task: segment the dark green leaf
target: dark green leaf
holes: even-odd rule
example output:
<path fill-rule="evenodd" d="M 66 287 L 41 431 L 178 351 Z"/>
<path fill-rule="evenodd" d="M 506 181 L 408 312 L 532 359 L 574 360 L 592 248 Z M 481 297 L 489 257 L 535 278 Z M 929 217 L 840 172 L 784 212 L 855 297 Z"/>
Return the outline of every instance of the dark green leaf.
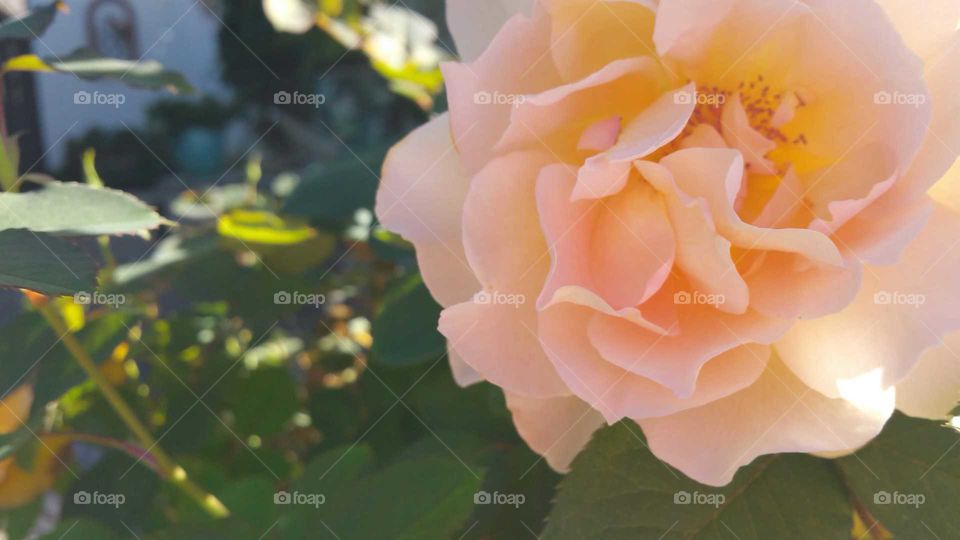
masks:
<path fill-rule="evenodd" d="M 573 463 L 572 470 L 561 482 L 556 503 L 549 516 L 544 538 L 551 540 L 591 538 L 604 540 L 721 538 L 759 539 L 786 538 L 848 539 L 852 525 L 852 514 L 843 485 L 829 461 L 806 455 L 786 454 L 764 457 L 739 471 L 731 484 L 721 488 L 700 485 L 664 464 L 649 452 L 636 425 L 624 422 L 601 430 Z"/>
<path fill-rule="evenodd" d="M 50 533 L 42 537 L 45 540 L 57 540 L 74 538 L 88 540 L 118 540 L 123 537 L 108 527 L 95 521 L 85 518 L 81 519 L 68 519 L 62 520 L 58 526 Z"/>
<path fill-rule="evenodd" d="M 432 538 L 447 538 L 462 527 L 473 508 L 475 495 L 482 481 L 453 455 L 433 452 L 408 453 L 387 467 L 358 479 L 360 472 L 369 466 L 366 456 L 369 451 L 359 447 L 346 451 L 339 449 L 323 454 L 308 469 L 295 489 L 302 494 L 324 494 L 325 502 L 315 507 L 307 505 L 291 505 L 295 513 L 289 515 L 284 527 L 284 538 L 334 539 L 387 538 L 401 540 Z"/>
<path fill-rule="evenodd" d="M 37 38 L 43 34 L 53 21 L 58 11 L 62 11 L 66 10 L 66 5 L 61 1 L 58 0 L 50 4 L 38 7 L 32 10 L 23 17 L 3 22 L 0 26 L 0 39 L 24 39 L 31 40 Z"/>
<path fill-rule="evenodd" d="M 0 230 L 23 229 L 60 235 L 96 235 L 131 234 L 156 228 L 164 221 L 153 209 L 129 194 L 111 189 L 97 188 L 77 183 L 54 182 L 45 183 L 41 189 L 25 193 L 0 193 Z"/>
<path fill-rule="evenodd" d="M 66 295 L 96 290 L 96 267 L 94 261 L 83 250 L 64 240 L 45 233 L 35 233 L 27 230 L 13 229 L 0 232 L 0 251 L 3 255 L 0 259 L 0 286 L 22 288 L 50 295 Z"/>
<path fill-rule="evenodd" d="M 302 180 L 287 200 L 283 210 L 285 214 L 304 217 L 321 224 L 337 224 L 351 220 L 355 212 L 361 208 L 373 209 L 378 183 L 377 175 L 382 165 L 385 149 L 376 149 L 361 153 L 356 156 L 351 155 L 331 164 L 313 166 L 305 171 Z"/>
<path fill-rule="evenodd" d="M 957 538 L 960 534 L 960 522 L 957 511 L 957 494 L 960 483 L 960 434 L 954 429 L 944 426 L 938 422 L 911 418 L 896 413 L 879 437 L 855 454 L 836 461 L 850 488 L 862 504 L 897 538 Z"/>
<path fill-rule="evenodd" d="M 379 362 L 393 366 L 409 366 L 435 359 L 446 352 L 446 339 L 436 330 L 441 308 L 433 299 L 419 275 L 413 275 L 394 286 L 385 299 L 382 310 L 373 324 L 373 352 L 375 359 Z"/>

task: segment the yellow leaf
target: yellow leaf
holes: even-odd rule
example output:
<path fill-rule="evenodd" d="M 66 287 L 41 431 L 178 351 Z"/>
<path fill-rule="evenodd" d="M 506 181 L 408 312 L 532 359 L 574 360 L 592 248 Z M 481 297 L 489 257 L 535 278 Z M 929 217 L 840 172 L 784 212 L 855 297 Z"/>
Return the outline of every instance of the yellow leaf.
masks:
<path fill-rule="evenodd" d="M 0 508 L 10 508 L 24 505 L 52 487 L 62 464 L 59 456 L 69 444 L 71 437 L 67 435 L 48 435 L 40 437 L 40 444 L 35 445 L 36 454 L 32 462 L 32 470 L 26 470 L 17 463 L 15 458 L 8 458 L 0 463 Z"/>
<path fill-rule="evenodd" d="M 51 72 L 56 71 L 38 56 L 34 54 L 25 54 L 10 58 L 3 65 L 3 71 L 20 71 L 43 72 Z"/>

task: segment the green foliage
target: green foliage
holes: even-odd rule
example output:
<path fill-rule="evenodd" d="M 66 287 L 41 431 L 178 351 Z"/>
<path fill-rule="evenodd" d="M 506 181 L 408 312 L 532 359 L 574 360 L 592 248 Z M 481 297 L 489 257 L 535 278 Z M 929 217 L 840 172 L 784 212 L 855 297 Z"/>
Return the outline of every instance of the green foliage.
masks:
<path fill-rule="evenodd" d="M 0 287 L 16 287 L 51 295 L 61 295 L 94 290 L 96 286 L 96 267 L 92 258 L 81 248 L 75 244 L 49 234 L 21 229 L 0 230 L 0 252 L 3 256 L 0 260 Z"/>
<path fill-rule="evenodd" d="M 796 538 L 849 539 L 852 515 L 841 483 L 829 461 L 803 455 L 781 455 L 765 457 L 740 470 L 730 485 L 720 488 L 699 485 L 660 461 L 650 453 L 636 425 L 621 423 L 598 432 L 586 450 L 575 459 L 572 472 L 562 480 L 556 503 L 550 514 L 544 537 L 550 540 L 590 538 L 619 539 L 652 538 L 721 538 L 729 536 L 747 539 Z"/>
<path fill-rule="evenodd" d="M 956 492 L 960 475 L 960 456 L 953 451 L 960 442 L 960 432 L 931 421 L 906 417 L 897 413 L 880 436 L 856 454 L 835 461 L 850 489 L 858 499 L 881 524 L 898 538 L 914 538 L 931 537 L 950 538 L 960 536 L 960 522 L 957 518 Z"/>
<path fill-rule="evenodd" d="M 373 352 L 377 361 L 387 365 L 398 366 L 414 365 L 434 359 L 444 354 L 446 349 L 446 341 L 435 328 L 441 308 L 432 297 L 418 274 L 407 278 L 392 288 L 390 294 L 385 298 L 382 310 L 374 323 L 373 331 L 374 339 Z"/>
<path fill-rule="evenodd" d="M 0 231 L 12 229 L 25 229 L 64 236 L 132 234 L 157 228 L 164 221 L 154 210 L 127 193 L 109 189 L 91 187 L 83 184 L 51 181 L 42 184 L 40 189 L 26 193 L 0 193 L 0 207 L 5 210 L 0 216 Z"/>

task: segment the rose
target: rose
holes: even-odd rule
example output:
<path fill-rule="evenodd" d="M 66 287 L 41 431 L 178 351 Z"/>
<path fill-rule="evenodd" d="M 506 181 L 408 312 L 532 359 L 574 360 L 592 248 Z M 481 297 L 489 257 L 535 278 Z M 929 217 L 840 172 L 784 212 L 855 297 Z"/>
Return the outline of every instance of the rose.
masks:
<path fill-rule="evenodd" d="M 654 454 L 698 481 L 720 486 L 760 454 L 806 452 L 830 456 L 851 453 L 877 435 L 896 407 L 911 415 L 944 418 L 960 390 L 960 367 L 948 346 L 960 351 L 957 273 L 960 269 L 958 174 L 948 173 L 960 147 L 960 97 L 951 84 L 960 65 L 957 0 L 914 2 L 903 0 L 543 0 L 484 2 L 448 0 L 448 20 L 464 62 L 443 65 L 450 109 L 394 146 L 386 161 L 376 209 L 382 223 L 415 243 L 421 273 L 435 298 L 445 307 L 438 325 L 448 340 L 453 374 L 461 385 L 484 379 L 502 387 L 520 435 L 557 470 L 564 470 L 599 426 L 626 418 L 640 425 Z M 509 291 L 532 300 L 518 307 L 471 301 L 479 291 Z M 926 297 L 922 306 L 873 302 L 881 290 Z M 476 104 L 478 92 L 524 96 L 514 104 Z M 678 291 L 724 298 L 723 303 L 673 302 Z M 718 96 L 715 100 L 679 99 L 694 92 Z M 913 98 L 876 102 L 880 92 Z"/>

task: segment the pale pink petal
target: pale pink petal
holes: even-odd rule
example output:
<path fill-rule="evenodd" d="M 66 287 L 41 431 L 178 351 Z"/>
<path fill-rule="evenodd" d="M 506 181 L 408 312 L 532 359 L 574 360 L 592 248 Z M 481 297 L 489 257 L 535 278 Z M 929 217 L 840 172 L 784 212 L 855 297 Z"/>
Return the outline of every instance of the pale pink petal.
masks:
<path fill-rule="evenodd" d="M 596 293 L 582 287 L 570 285 L 558 288 L 548 303 L 543 306 L 543 310 L 555 304 L 568 303 L 588 307 L 598 312 L 623 319 L 637 325 L 639 327 L 661 335 L 676 335 L 679 331 L 677 308 L 674 298 L 675 291 L 672 287 L 664 286 L 652 297 L 641 306 L 619 309 L 615 309 Z"/>
<path fill-rule="evenodd" d="M 746 249 L 779 251 L 801 254 L 815 261 L 836 266 L 843 266 L 843 261 L 837 248 L 828 237 L 819 232 L 803 229 L 764 229 L 743 223 L 734 210 L 733 203 L 739 191 L 743 170 L 743 161 L 739 152 L 733 150 L 693 148 L 678 151 L 663 158 L 660 163 L 671 172 L 680 190 L 694 197 L 702 197 L 707 201 L 719 232 L 735 245 Z"/>
<path fill-rule="evenodd" d="M 496 302 L 469 301 L 447 308 L 440 314 L 439 331 L 448 338 L 449 345 L 465 362 L 485 379 L 507 391 L 532 397 L 546 398 L 569 395 L 570 391 L 561 380 L 541 347 L 537 334 L 537 313 L 527 306 Z"/>
<path fill-rule="evenodd" d="M 615 144 L 621 132 L 621 119 L 618 115 L 604 120 L 599 120 L 586 129 L 581 136 L 577 146 L 577 150 L 588 151 L 603 151 L 608 149 Z"/>
<path fill-rule="evenodd" d="M 731 481 L 738 468 L 765 454 L 801 452 L 812 453 L 850 453 L 868 442 L 879 433 L 894 409 L 894 392 L 864 383 L 857 394 L 847 399 L 830 399 L 806 387 L 779 362 L 771 361 L 761 378 L 745 390 L 695 409 L 690 409 L 670 416 L 639 421 L 652 452 L 658 457 L 698 482 L 713 486 L 723 486 Z"/>
<path fill-rule="evenodd" d="M 573 459 L 586 445 L 595 431 L 604 425 L 604 418 L 585 402 L 574 396 L 544 399 L 540 399 L 521 396 L 507 392 L 506 397 L 507 405 L 511 412 L 513 420 L 519 434 L 532 450 L 543 456 L 552 469 L 562 473 L 567 472 Z"/>
<path fill-rule="evenodd" d="M 912 164 L 890 194 L 891 199 L 914 198 L 935 184 L 950 170 L 960 153 L 960 122 L 956 121 L 960 113 L 960 94 L 956 88 L 957 74 L 960 70 L 960 35 L 955 34 L 945 49 L 929 62 L 926 67 L 926 79 L 930 89 L 932 104 L 932 119 L 928 127 L 923 145 Z"/>
<path fill-rule="evenodd" d="M 639 115 L 626 125 L 617 144 L 607 151 L 589 158 L 578 173 L 578 182 L 573 194 L 573 200 L 600 198 L 614 194 L 621 189 L 631 168 L 631 163 L 652 153 L 675 139 L 681 132 L 692 114 L 694 103 L 689 100 L 679 100 L 678 96 L 695 91 L 692 83 L 683 88 L 664 94 Z"/>
<path fill-rule="evenodd" d="M 675 336 L 664 336 L 645 331 L 623 319 L 598 313 L 589 323 L 587 330 L 591 342 L 603 358 L 615 365 L 665 386 L 681 398 L 687 398 L 694 394 L 700 369 L 714 357 L 746 343 L 770 344 L 777 340 L 789 326 L 789 322 L 765 317 L 754 312 L 735 316 L 720 312 L 712 306 L 689 304 L 679 311 L 679 334 Z"/>
<path fill-rule="evenodd" d="M 483 380 L 482 376 L 465 362 L 453 349 L 448 346 L 448 357 L 451 370 L 454 381 L 461 387 L 467 387 Z"/>
<path fill-rule="evenodd" d="M 708 124 L 698 124 L 692 129 L 691 133 L 682 140 L 680 144 L 681 149 L 698 147 L 703 148 L 727 148 L 726 142 L 717 130 L 712 126 Z"/>
<path fill-rule="evenodd" d="M 879 265 L 891 265 L 899 261 L 902 251 L 920 232 L 926 225 L 932 212 L 932 207 L 929 197 L 924 197 L 911 203 L 899 198 L 883 196 L 854 217 L 836 232 L 834 236 L 843 250 L 852 253 L 855 258 L 864 263 Z"/>
<path fill-rule="evenodd" d="M 655 0 L 540 0 L 550 13 L 553 26 L 550 54 L 566 80 L 576 80 L 615 60 L 655 55 L 652 39 L 656 6 Z"/>
<path fill-rule="evenodd" d="M 960 217 L 939 205 L 926 228 L 906 249 L 899 264 L 886 267 L 869 266 L 865 270 L 861 290 L 853 302 L 840 313 L 796 324 L 775 346 L 785 363 L 808 385 L 829 397 L 839 396 L 843 386 L 872 373 L 879 373 L 885 386 L 894 386 L 910 372 L 925 349 L 938 343 L 942 336 L 960 327 L 957 307 L 960 303 L 960 285 L 956 278 L 960 270 L 960 250 L 957 245 L 960 234 Z"/>
<path fill-rule="evenodd" d="M 795 254 L 770 251 L 766 253 L 761 263 L 745 275 L 746 282 L 750 288 L 750 308 L 770 317 L 807 320 L 835 313 L 843 309 L 857 296 L 861 283 L 861 265 L 852 260 L 843 268 L 816 263 Z"/>
<path fill-rule="evenodd" d="M 451 139 L 448 115 L 443 114 L 417 129 L 390 150 L 384 163 L 382 182 L 377 194 L 376 213 L 379 220 L 387 228 L 403 236 L 415 244 L 420 267 L 426 284 L 438 302 L 447 306 L 467 299 L 480 288 L 464 257 L 461 233 L 462 208 L 470 180 L 460 164 L 457 152 Z"/>
<path fill-rule="evenodd" d="M 926 61 L 934 59 L 946 48 L 955 37 L 960 19 L 960 3 L 956 0 L 925 0 L 921 2 L 910 0 L 876 0 L 882 6 L 906 43 L 916 54 Z"/>
<path fill-rule="evenodd" d="M 473 178 L 463 209 L 464 242 L 468 258 L 484 289 L 473 300 L 445 309 L 441 316 L 440 329 L 462 360 L 486 379 L 515 393 L 539 397 L 548 397 L 568 394 L 539 345 L 536 334 L 537 316 L 534 303 L 549 268 L 547 250 L 538 222 L 535 194 L 537 175 L 550 158 L 544 154 L 527 152 L 512 154 L 493 160 Z"/>
<path fill-rule="evenodd" d="M 463 240 L 468 260 L 483 288 L 501 293 L 530 295 L 531 301 L 539 292 L 549 268 L 548 252 L 537 214 L 536 186 L 539 173 L 551 160 L 550 155 L 540 152 L 517 152 L 493 160 L 473 177 L 463 208 Z"/>
<path fill-rule="evenodd" d="M 681 398 L 665 387 L 606 361 L 598 354 L 583 330 L 597 314 L 591 309 L 571 304 L 558 304 L 542 312 L 540 320 L 540 331 L 546 351 L 557 370 L 573 392 L 601 413 L 611 425 L 624 417 L 633 419 L 663 416 L 701 405 L 731 394 L 752 384 L 763 370 L 769 355 L 769 346 L 749 345 L 737 347 L 708 361 L 700 371 L 695 392 L 687 398 Z"/>
<path fill-rule="evenodd" d="M 654 294 L 665 281 L 673 262 L 674 242 L 669 222 L 657 195 L 649 186 L 636 181 L 617 197 L 604 201 L 569 201 L 576 180 L 566 165 L 553 165 L 544 169 L 537 186 L 540 219 L 550 247 L 552 264 L 549 276 L 538 301 L 541 307 L 552 301 L 555 293 L 561 287 L 575 285 L 591 290 L 604 298 L 605 302 L 617 310 L 636 306 Z"/>
<path fill-rule="evenodd" d="M 512 106 L 518 96 L 538 93 L 557 86 L 561 81 L 549 54 L 551 24 L 546 13 L 535 3 L 531 17 L 520 14 L 513 16 L 504 26 L 487 49 L 472 63 L 447 62 L 441 65 L 446 87 L 450 113 L 450 123 L 464 167 L 471 174 L 480 169 L 492 156 L 494 147 L 509 123 Z"/>
<path fill-rule="evenodd" d="M 701 199 L 691 199 L 677 190 L 670 171 L 658 164 L 639 160 L 635 165 L 644 177 L 665 196 L 668 213 L 677 240 L 676 251 L 676 264 L 699 293 L 721 296 L 725 300 L 716 308 L 729 313 L 745 313 L 749 300 L 748 287 L 740 275 L 730 255 L 731 243 L 717 233 L 705 201 Z"/>
<path fill-rule="evenodd" d="M 917 364 L 904 380 L 896 385 L 896 403 L 899 410 L 911 416 L 940 420 L 948 419 L 960 401 L 960 332 L 952 332 L 939 344 L 925 351 Z"/>
<path fill-rule="evenodd" d="M 461 58 L 465 62 L 473 61 L 483 52 L 510 18 L 519 13 L 530 14 L 535 0 L 487 0 L 483 2 L 477 2 L 473 0 L 446 0 L 446 14 L 448 25 Z"/>
<path fill-rule="evenodd" d="M 648 57 L 617 60 L 577 81 L 550 88 L 541 93 L 519 97 L 511 111 L 510 122 L 495 150 L 501 152 L 530 147 L 565 156 L 575 149 L 584 130 L 597 121 L 604 120 L 616 115 L 626 119 L 632 119 L 657 97 L 664 76 L 657 63 Z"/>

